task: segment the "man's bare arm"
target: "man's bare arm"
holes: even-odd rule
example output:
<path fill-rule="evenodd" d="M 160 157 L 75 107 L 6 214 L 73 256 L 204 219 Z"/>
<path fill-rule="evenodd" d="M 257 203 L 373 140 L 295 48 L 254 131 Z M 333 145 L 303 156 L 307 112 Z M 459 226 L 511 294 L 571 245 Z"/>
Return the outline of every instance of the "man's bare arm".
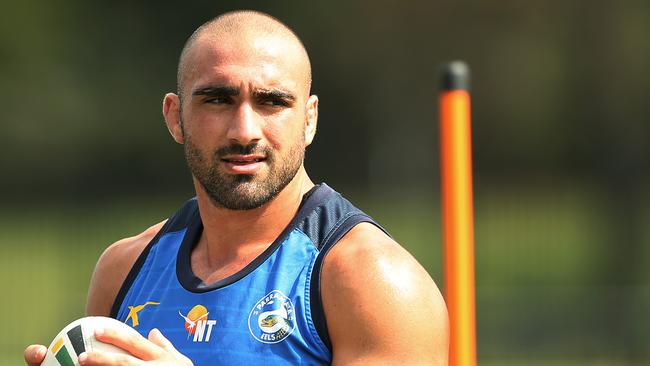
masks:
<path fill-rule="evenodd" d="M 136 236 L 118 241 L 106 249 L 98 261 L 91 280 L 89 291 L 86 311 L 88 315 L 101 315 L 108 316 L 119 291 L 134 263 L 149 243 L 161 229 L 165 222 L 165 220 L 153 226 Z M 191 366 L 193 362 L 176 350 L 170 341 L 157 329 L 151 330 L 147 339 L 139 335 L 125 335 L 110 329 L 105 329 L 101 335 L 95 335 L 101 341 L 115 345 L 127 351 L 129 355 L 106 352 L 89 352 L 82 355 L 79 360 L 81 365 L 86 366 L 139 364 L 145 361 L 152 365 L 184 365 Z"/>
<path fill-rule="evenodd" d="M 436 285 L 421 265 L 405 250 L 373 225 L 365 223 L 356 226 L 334 247 L 325 259 L 322 276 L 322 298 L 329 333 L 333 349 L 333 365 L 448 365 L 448 316 L 444 301 Z"/>
<path fill-rule="evenodd" d="M 127 238 L 120 240 L 108 247 L 100 257 L 96 265 L 89 287 L 86 308 L 86 314 L 96 316 L 109 316 L 111 308 L 122 285 L 133 265 L 139 256 L 147 245 L 164 225 L 165 220 L 149 228 L 137 236 Z"/>

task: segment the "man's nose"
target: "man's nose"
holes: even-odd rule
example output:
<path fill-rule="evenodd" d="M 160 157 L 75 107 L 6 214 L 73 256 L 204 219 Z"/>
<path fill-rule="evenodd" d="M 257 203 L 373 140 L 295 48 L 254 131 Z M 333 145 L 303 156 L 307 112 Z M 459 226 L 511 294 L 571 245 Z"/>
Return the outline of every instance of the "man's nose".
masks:
<path fill-rule="evenodd" d="M 244 102 L 239 105 L 234 115 L 229 127 L 227 138 L 233 142 L 237 142 L 241 145 L 245 146 L 258 141 L 263 138 L 262 129 L 263 119 L 252 107 L 250 103 Z"/>

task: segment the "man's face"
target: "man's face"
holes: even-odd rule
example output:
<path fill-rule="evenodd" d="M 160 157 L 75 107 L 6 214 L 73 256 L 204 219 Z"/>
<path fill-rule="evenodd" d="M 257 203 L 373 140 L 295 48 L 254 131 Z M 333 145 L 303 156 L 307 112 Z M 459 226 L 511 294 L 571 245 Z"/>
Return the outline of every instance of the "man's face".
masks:
<path fill-rule="evenodd" d="M 180 113 L 184 139 L 186 160 L 193 175 L 209 196 L 215 205 L 235 210 L 256 209 L 274 198 L 294 177 L 302 165 L 306 146 L 305 129 L 307 94 L 305 82 L 299 66 L 293 59 L 291 47 L 281 40 L 268 37 L 244 37 L 231 41 L 199 39 L 190 56 L 192 63 L 184 78 Z"/>

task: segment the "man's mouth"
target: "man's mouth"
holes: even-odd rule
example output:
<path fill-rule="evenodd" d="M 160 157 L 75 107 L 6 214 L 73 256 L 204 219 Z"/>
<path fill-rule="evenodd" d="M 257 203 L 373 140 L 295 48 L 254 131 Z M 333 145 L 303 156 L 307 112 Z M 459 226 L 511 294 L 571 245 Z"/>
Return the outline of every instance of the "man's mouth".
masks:
<path fill-rule="evenodd" d="M 227 171 L 232 174 L 253 174 L 257 172 L 262 166 L 267 159 L 262 155 L 228 155 L 221 158 Z"/>
<path fill-rule="evenodd" d="M 248 164 L 261 162 L 266 160 L 267 159 L 263 156 L 257 156 L 252 155 L 248 156 L 228 156 L 221 159 L 223 161 L 228 163 L 241 164 Z"/>

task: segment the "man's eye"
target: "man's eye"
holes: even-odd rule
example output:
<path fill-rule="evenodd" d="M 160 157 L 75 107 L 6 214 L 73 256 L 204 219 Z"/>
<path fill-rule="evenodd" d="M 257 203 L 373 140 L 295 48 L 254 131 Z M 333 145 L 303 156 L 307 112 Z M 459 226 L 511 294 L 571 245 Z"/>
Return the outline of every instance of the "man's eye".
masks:
<path fill-rule="evenodd" d="M 215 104 L 228 104 L 231 102 L 231 98 L 226 96 L 223 96 L 219 97 L 211 97 L 206 99 L 205 101 L 206 103 Z"/>
<path fill-rule="evenodd" d="M 260 104 L 268 106 L 288 106 L 288 104 L 285 100 L 277 98 L 265 98 L 260 101 Z"/>

